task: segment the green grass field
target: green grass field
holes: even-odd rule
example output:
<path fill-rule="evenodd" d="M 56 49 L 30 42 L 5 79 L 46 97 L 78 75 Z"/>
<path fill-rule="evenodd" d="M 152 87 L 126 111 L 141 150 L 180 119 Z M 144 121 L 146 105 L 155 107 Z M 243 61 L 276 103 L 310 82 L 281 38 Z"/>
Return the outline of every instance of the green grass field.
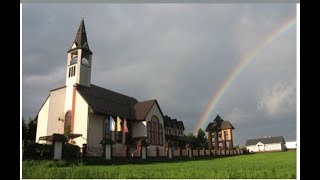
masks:
<path fill-rule="evenodd" d="M 200 178 L 205 179 L 248 179 L 255 178 L 266 179 L 270 178 L 275 179 L 287 179 L 296 178 L 296 151 L 290 151 L 287 152 L 260 153 L 219 158 L 203 159 L 194 159 L 187 161 L 172 160 L 169 162 L 150 162 L 130 163 L 122 165 L 85 165 L 81 163 L 77 164 L 60 161 L 36 160 L 25 160 L 22 164 L 22 178 L 56 178 L 61 179 L 66 178 L 83 179 L 91 179 L 89 178 L 100 179 L 108 178 L 115 179 L 133 179 L 137 178 L 142 179 L 146 178 L 169 179 L 175 179 L 179 178 L 184 179 Z"/>

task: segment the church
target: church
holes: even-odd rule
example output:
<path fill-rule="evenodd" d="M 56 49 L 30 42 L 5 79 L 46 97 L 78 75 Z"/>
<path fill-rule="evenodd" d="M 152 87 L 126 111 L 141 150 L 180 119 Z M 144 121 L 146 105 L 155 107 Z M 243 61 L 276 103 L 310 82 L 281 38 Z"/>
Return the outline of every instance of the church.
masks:
<path fill-rule="evenodd" d="M 54 89 L 50 90 L 49 94 L 36 116 L 37 125 L 36 142 L 41 143 L 50 143 L 49 138 L 54 134 L 68 134 L 70 143 L 78 146 L 89 155 L 94 156 L 101 156 L 104 150 L 101 144 L 106 140 L 114 143 L 113 148 L 113 156 L 138 156 L 141 144 L 148 143 L 148 156 L 152 156 L 156 153 L 164 154 L 166 145 L 172 143 L 169 141 L 174 140 L 177 145 L 186 142 L 183 123 L 182 121 L 173 120 L 164 115 L 157 100 L 153 99 L 140 102 L 133 97 L 128 96 L 91 84 L 91 74 L 93 57 L 93 53 L 89 47 L 84 21 L 83 18 L 71 47 L 67 52 L 66 64 L 65 85 Z"/>

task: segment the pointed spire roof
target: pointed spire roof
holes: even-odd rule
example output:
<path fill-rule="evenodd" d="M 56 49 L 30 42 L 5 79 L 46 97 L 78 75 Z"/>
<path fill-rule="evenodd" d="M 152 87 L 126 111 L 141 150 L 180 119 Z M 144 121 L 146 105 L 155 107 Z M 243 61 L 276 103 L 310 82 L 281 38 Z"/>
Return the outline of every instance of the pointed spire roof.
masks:
<path fill-rule="evenodd" d="M 85 28 L 84 19 L 82 19 L 74 41 L 73 44 L 75 43 L 76 45 L 76 47 L 71 48 L 69 51 L 76 49 L 83 49 L 88 51 L 88 53 L 92 54 L 91 49 L 90 51 L 89 46 L 88 44 L 86 32 Z"/>
<path fill-rule="evenodd" d="M 207 127 L 206 126 L 206 130 L 207 132 L 218 131 L 225 129 L 235 129 L 234 127 L 229 121 L 225 120 L 224 120 L 217 114 L 216 118 L 212 121 L 214 122 L 209 123 Z"/>
<path fill-rule="evenodd" d="M 220 122 L 218 121 L 223 121 L 223 119 L 217 114 L 216 118 L 212 121 Z"/>

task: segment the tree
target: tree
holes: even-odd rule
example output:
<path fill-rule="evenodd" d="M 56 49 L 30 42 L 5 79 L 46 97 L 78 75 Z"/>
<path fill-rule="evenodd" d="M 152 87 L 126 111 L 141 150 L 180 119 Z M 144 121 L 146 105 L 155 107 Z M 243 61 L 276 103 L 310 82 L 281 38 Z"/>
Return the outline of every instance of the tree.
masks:
<path fill-rule="evenodd" d="M 66 127 L 64 133 L 64 134 L 68 141 L 69 141 L 70 137 L 71 129 L 70 125 L 66 125 Z"/>
<path fill-rule="evenodd" d="M 197 138 L 196 136 L 196 141 L 195 145 L 196 143 L 196 148 L 207 148 L 205 147 L 209 145 L 205 145 L 207 144 L 207 139 L 204 131 L 200 128 L 198 131 Z"/>
<path fill-rule="evenodd" d="M 22 140 L 26 140 L 27 139 L 28 129 L 28 128 L 24 119 L 23 117 L 22 119 Z"/>
<path fill-rule="evenodd" d="M 195 145 L 196 140 L 196 136 L 192 133 L 189 133 L 187 136 L 187 137 L 189 141 L 190 148 L 193 148 L 191 149 L 196 148 L 196 143 Z"/>
<path fill-rule="evenodd" d="M 35 141 L 36 139 L 36 134 L 37 126 L 36 121 L 30 118 L 29 119 L 28 128 L 27 139 L 31 141 Z"/>

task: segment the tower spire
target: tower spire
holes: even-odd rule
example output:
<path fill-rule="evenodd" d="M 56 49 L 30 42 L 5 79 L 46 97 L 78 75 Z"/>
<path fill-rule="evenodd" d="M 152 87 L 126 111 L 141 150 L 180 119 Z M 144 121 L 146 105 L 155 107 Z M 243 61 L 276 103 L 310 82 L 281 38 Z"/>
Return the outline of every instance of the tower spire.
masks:
<path fill-rule="evenodd" d="M 81 49 L 86 50 L 89 54 L 93 54 L 92 53 L 89 47 L 87 39 L 86 31 L 84 22 L 84 18 L 82 18 L 81 22 L 79 27 L 72 47 L 69 51 L 71 51 L 75 49 Z"/>

